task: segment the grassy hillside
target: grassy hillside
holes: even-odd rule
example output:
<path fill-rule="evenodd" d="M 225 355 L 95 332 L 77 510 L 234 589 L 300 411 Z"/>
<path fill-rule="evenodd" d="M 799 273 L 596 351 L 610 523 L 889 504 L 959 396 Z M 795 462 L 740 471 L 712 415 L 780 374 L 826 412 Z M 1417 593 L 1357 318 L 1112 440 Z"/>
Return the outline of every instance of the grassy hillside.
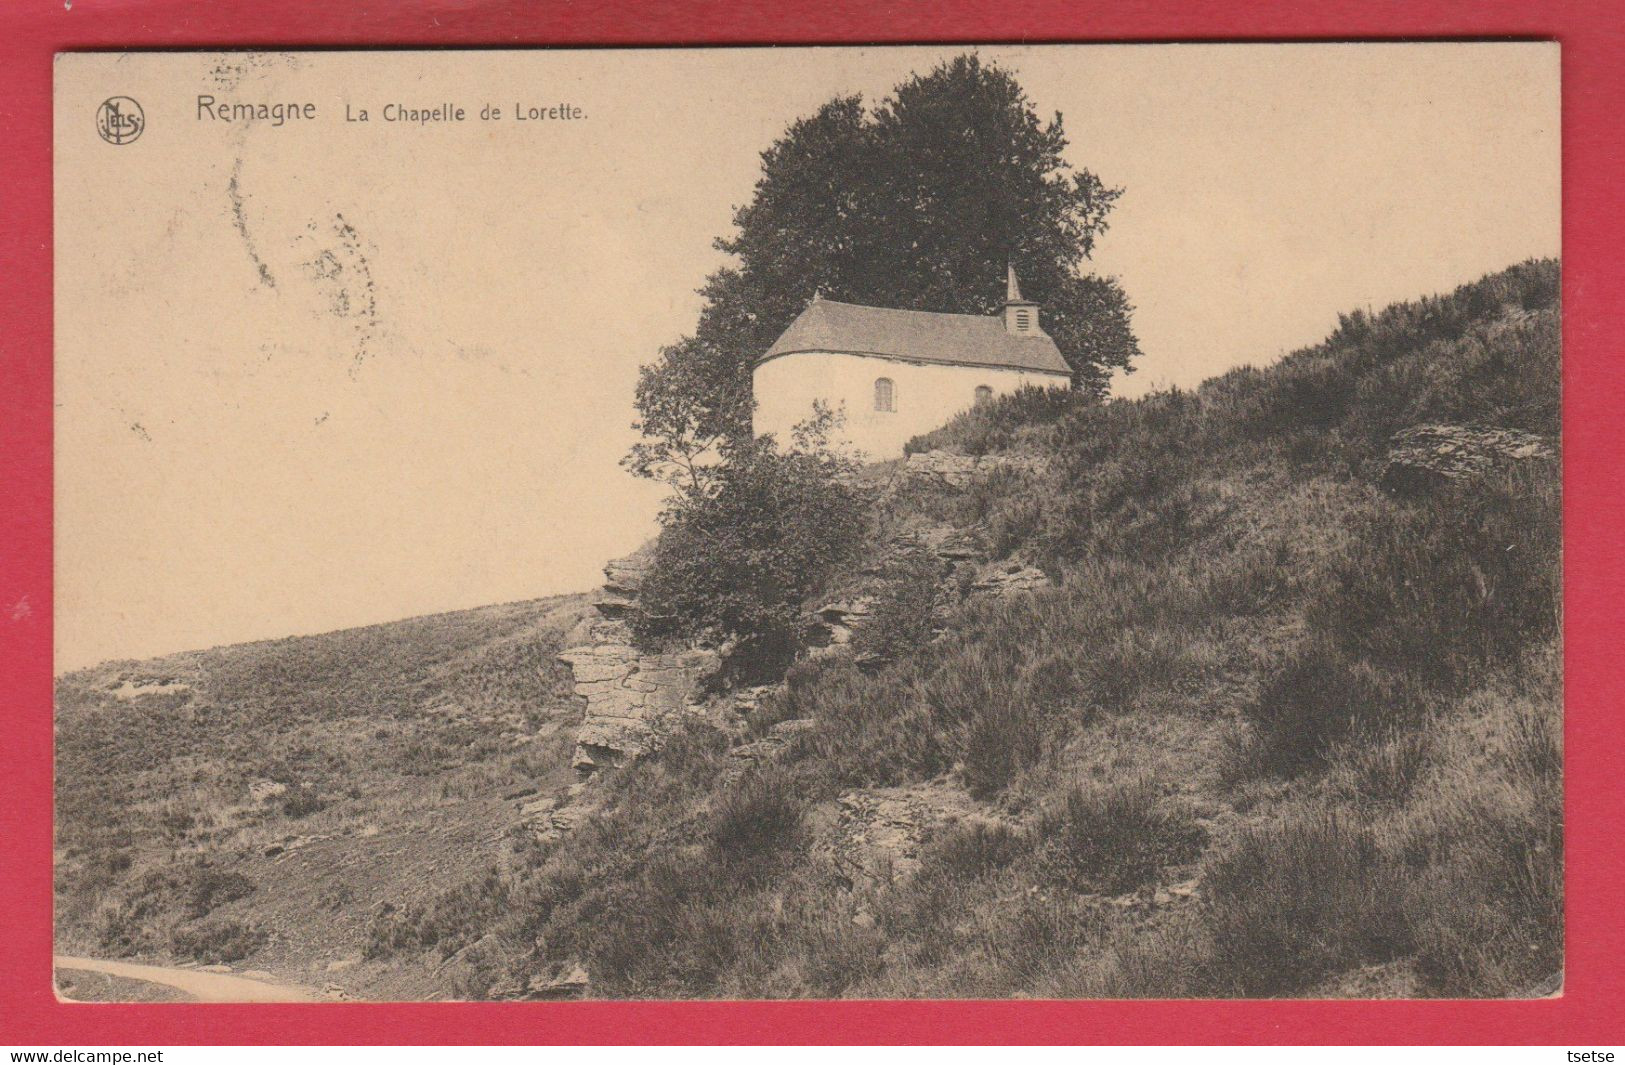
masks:
<path fill-rule="evenodd" d="M 842 658 L 800 664 L 754 714 L 751 737 L 786 719 L 810 719 L 777 759 L 739 777 L 727 734 L 701 722 L 611 782 L 603 815 L 521 867 L 482 871 L 461 888 L 400 915 L 380 953 L 429 963 L 479 933 L 480 964 L 464 968 L 463 994 L 523 986 L 525 976 L 580 961 L 602 996 L 1090 996 L 1515 995 L 1539 986 L 1561 968 L 1560 483 L 1555 461 L 1531 460 L 1484 480 L 1396 497 L 1378 486 L 1392 433 L 1424 422 L 1518 428 L 1556 439 L 1559 413 L 1558 265 L 1527 263 L 1446 296 L 1348 316 L 1328 340 L 1264 370 L 1240 369 L 1198 388 L 1097 405 L 1027 394 L 975 410 L 915 446 L 1027 451 L 1050 459 L 1048 474 L 1007 474 L 968 492 L 916 492 L 899 499 L 881 525 L 931 518 L 975 530 L 995 552 L 1041 564 L 1060 586 L 1003 600 L 921 603 L 940 591 L 900 578 L 876 616 L 947 610 L 947 635 L 893 640 L 889 665 L 863 672 Z M 828 861 L 831 827 L 850 809 L 881 802 L 952 806 L 914 866 L 858 875 Z"/>
<path fill-rule="evenodd" d="M 362 959 L 373 914 L 406 905 L 464 882 L 471 864 L 505 860 L 515 790 L 564 786 L 578 709 L 571 703 L 569 672 L 554 659 L 566 633 L 584 614 L 584 596 L 570 596 L 440 615 L 335 633 L 181 654 L 139 663 L 115 662 L 65 675 L 57 681 L 56 892 L 58 950 L 86 955 L 262 968 L 294 983 L 338 983 L 356 995 L 415 997 L 440 993 L 435 974 Z"/>
<path fill-rule="evenodd" d="M 595 784 L 596 814 L 553 845 L 513 831 L 515 793 L 563 787 L 575 710 L 555 651 L 586 608 L 581 599 L 551 600 L 83 671 L 61 678 L 58 693 L 58 927 L 62 947 L 84 954 L 235 963 L 369 997 L 505 996 L 580 964 L 602 997 L 1517 995 L 1548 987 L 1562 960 L 1560 479 L 1555 458 L 1524 459 L 1484 478 L 1393 493 L 1380 487 L 1394 433 L 1425 423 L 1515 429 L 1558 439 L 1560 350 L 1557 263 L 1525 263 L 1451 294 L 1346 317 L 1324 344 L 1184 390 L 1107 403 L 1030 392 L 982 406 L 911 446 L 1037 456 L 966 490 L 914 488 L 889 499 L 862 563 L 875 569 L 880 540 L 900 528 L 948 524 L 979 539 L 992 555 L 1042 567 L 1055 586 L 996 599 L 965 596 L 918 559 L 893 560 L 863 648 L 884 656 L 868 669 L 843 656 L 801 661 L 738 729 L 697 718 L 656 754 Z"/>

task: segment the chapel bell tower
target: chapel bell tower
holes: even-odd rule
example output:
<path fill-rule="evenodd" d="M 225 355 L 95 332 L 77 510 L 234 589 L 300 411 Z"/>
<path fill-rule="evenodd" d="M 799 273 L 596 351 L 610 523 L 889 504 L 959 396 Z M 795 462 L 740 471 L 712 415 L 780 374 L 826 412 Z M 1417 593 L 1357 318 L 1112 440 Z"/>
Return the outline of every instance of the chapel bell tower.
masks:
<path fill-rule="evenodd" d="M 1016 271 L 1011 263 L 1007 268 L 1007 296 L 1002 308 L 1006 328 L 1009 333 L 1020 336 L 1043 336 L 1039 321 L 1039 304 L 1022 298 Z"/>

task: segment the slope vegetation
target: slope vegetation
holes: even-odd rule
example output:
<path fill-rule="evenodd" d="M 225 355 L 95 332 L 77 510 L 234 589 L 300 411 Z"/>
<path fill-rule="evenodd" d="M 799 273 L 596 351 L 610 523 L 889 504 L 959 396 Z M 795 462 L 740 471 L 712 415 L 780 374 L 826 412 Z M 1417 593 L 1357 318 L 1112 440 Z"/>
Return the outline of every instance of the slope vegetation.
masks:
<path fill-rule="evenodd" d="M 657 753 L 607 781 L 602 814 L 519 869 L 497 870 L 406 915 L 391 933 L 389 951 L 433 958 L 449 927 L 483 937 L 481 964 L 464 968 L 461 994 L 520 994 L 563 965 L 585 969 L 598 996 L 1502 996 L 1546 992 L 1560 974 L 1562 909 L 1558 266 L 1533 261 L 1443 296 L 1345 317 L 1330 339 L 1265 369 L 1239 369 L 1198 388 L 1103 404 L 1025 393 L 968 413 L 914 447 L 1026 456 L 963 488 L 916 488 L 890 495 L 874 540 L 912 524 L 945 522 L 976 537 L 992 556 L 1043 568 L 1051 586 L 996 598 L 962 596 L 918 567 L 865 560 L 885 577 L 869 653 L 808 656 L 732 730 L 696 720 Z M 1422 425 L 1535 440 L 1512 461 L 1383 486 L 1394 438 Z"/>
<path fill-rule="evenodd" d="M 195 965 L 231 964 L 285 981 L 365 997 L 432 997 L 443 993 L 443 975 L 364 959 L 369 926 L 377 915 L 462 885 L 471 867 L 507 859 L 515 791 L 543 791 L 570 783 L 568 760 L 580 711 L 570 697 L 570 677 L 555 657 L 583 611 L 583 596 L 569 596 L 428 617 L 322 635 L 192 652 L 139 663 L 117 662 L 64 675 L 57 683 L 56 947 L 61 953 Z"/>
<path fill-rule="evenodd" d="M 551 600 L 77 672 L 58 682 L 58 935 L 64 953 L 253 966 L 282 981 L 370 997 L 519 997 L 581 992 L 604 997 L 1510 996 L 1560 987 L 1562 960 L 1562 794 L 1558 264 L 1531 261 L 1443 296 L 1345 317 L 1324 344 L 1184 390 L 1101 404 L 1067 394 L 1024 393 L 972 410 L 910 448 L 984 458 L 970 477 L 909 480 L 893 466 L 866 471 L 875 499 L 863 549 L 801 605 L 841 631 L 768 688 L 721 693 L 644 758 L 578 789 L 593 811 L 566 834 L 539 832 L 516 818 L 516 799 L 565 790 L 578 707 L 557 654 L 588 608 L 585 598 Z"/>

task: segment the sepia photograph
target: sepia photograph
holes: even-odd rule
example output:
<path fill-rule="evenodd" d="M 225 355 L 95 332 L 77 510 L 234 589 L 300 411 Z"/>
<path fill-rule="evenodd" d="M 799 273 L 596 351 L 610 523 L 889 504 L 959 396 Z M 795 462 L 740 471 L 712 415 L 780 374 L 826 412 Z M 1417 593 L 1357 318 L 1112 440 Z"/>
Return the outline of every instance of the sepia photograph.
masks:
<path fill-rule="evenodd" d="M 54 990 L 73 1003 L 659 1000 L 1540 999 L 1563 995 L 1565 974 L 1560 49 L 1554 41 L 60 53 L 54 66 Z"/>

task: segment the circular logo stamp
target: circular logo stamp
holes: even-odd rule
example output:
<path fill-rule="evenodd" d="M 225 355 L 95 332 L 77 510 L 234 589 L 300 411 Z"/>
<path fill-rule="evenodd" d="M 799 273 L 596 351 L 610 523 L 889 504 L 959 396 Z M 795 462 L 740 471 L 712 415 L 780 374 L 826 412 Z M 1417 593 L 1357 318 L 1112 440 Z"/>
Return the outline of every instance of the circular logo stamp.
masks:
<path fill-rule="evenodd" d="M 104 101 L 98 109 L 96 117 L 97 132 L 108 143 L 119 145 L 130 143 L 139 137 L 145 128 L 144 112 L 138 102 L 129 97 L 115 96 Z"/>

